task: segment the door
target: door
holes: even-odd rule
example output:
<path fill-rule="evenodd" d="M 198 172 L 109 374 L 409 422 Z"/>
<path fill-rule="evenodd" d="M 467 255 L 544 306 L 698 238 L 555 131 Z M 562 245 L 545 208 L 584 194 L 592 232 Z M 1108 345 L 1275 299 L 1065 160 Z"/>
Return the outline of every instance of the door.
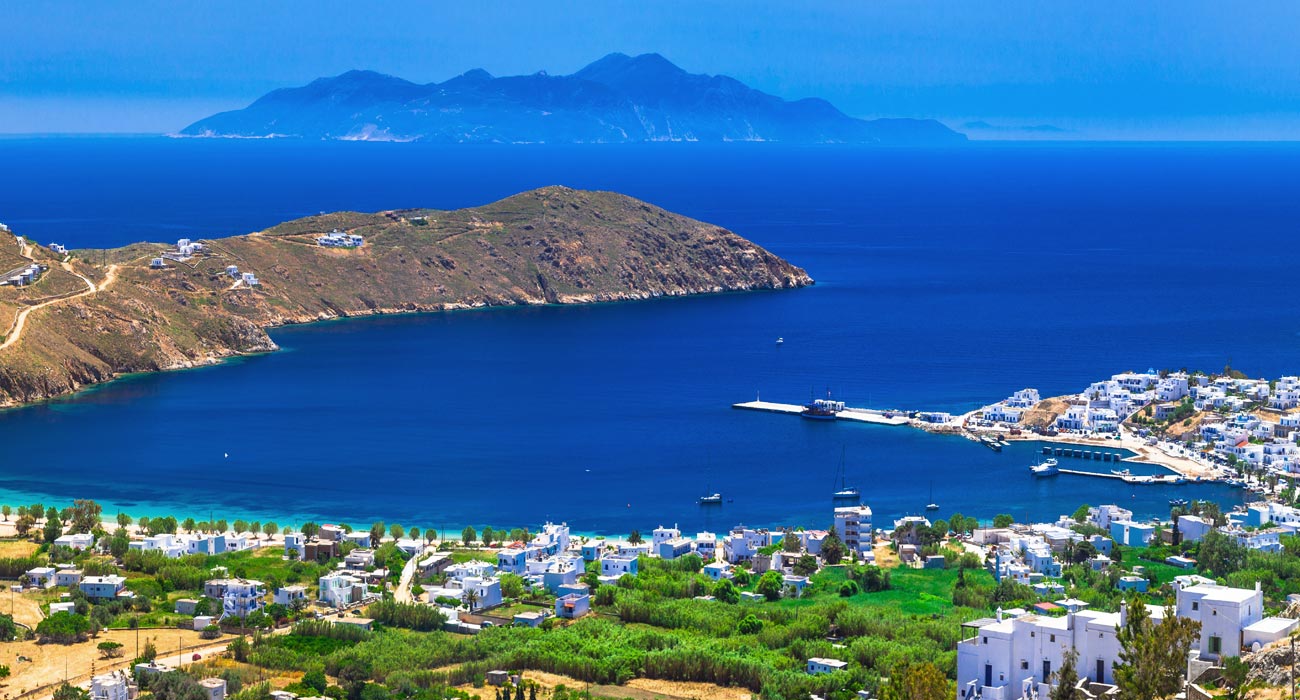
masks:
<path fill-rule="evenodd" d="M 991 664 L 985 664 L 985 674 L 984 686 L 988 687 L 992 687 L 992 668 Z"/>
<path fill-rule="evenodd" d="M 1105 683 L 1105 673 L 1104 675 L 1105 664 L 1104 659 L 1099 658 L 1096 662 L 1096 671 L 1095 682 L 1100 683 Z"/>

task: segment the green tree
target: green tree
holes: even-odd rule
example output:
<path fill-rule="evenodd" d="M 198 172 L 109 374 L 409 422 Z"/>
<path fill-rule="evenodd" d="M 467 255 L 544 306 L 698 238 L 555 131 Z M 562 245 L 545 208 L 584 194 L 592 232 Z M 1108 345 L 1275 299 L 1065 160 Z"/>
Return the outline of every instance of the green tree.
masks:
<path fill-rule="evenodd" d="M 1245 700 L 1254 689 L 1262 685 L 1258 679 L 1252 679 L 1248 677 L 1250 666 L 1236 656 L 1222 659 L 1222 678 L 1224 683 L 1228 688 L 1228 692 L 1223 696 L 1224 700 Z"/>
<path fill-rule="evenodd" d="M 784 584 L 783 578 L 781 574 L 774 570 L 769 570 L 760 576 L 756 589 L 757 592 L 765 597 L 769 601 L 779 600 L 783 592 Z"/>
<path fill-rule="evenodd" d="M 845 549 L 843 542 L 837 533 L 836 528 L 832 525 L 822 543 L 820 550 L 820 555 L 827 564 L 832 565 L 836 565 L 840 563 L 844 557 Z"/>
<path fill-rule="evenodd" d="M 997 514 L 993 520 L 993 526 L 996 528 L 1005 528 L 1011 526 L 1014 522 L 1014 517 L 1009 514 Z"/>
<path fill-rule="evenodd" d="M 71 509 L 69 531 L 75 533 L 89 533 L 101 526 L 102 514 L 102 507 L 93 500 L 85 499 L 75 499 Z"/>
<path fill-rule="evenodd" d="M 787 553 L 797 553 L 802 551 L 803 546 L 796 533 L 792 530 L 787 528 L 783 534 L 781 542 L 783 551 Z"/>
<path fill-rule="evenodd" d="M 729 579 L 724 578 L 717 583 L 712 591 L 712 595 L 719 601 L 730 604 L 734 604 L 739 602 L 739 592 L 734 583 Z"/>
<path fill-rule="evenodd" d="M 51 513 L 52 517 L 48 517 L 42 531 L 42 537 L 44 542 L 51 543 L 63 534 L 63 527 L 57 513 Z"/>
<path fill-rule="evenodd" d="M 219 533 L 223 533 L 229 531 L 229 525 L 225 519 L 218 519 L 213 525 L 215 531 Z"/>
<path fill-rule="evenodd" d="M 799 557 L 792 566 L 793 571 L 796 575 L 805 576 L 810 576 L 817 572 L 818 564 L 816 557 L 808 554 L 804 554 Z"/>
<path fill-rule="evenodd" d="M 112 641 L 105 641 L 100 643 L 96 646 L 101 655 L 101 659 L 108 659 L 121 657 L 123 653 L 123 643 Z"/>
<path fill-rule="evenodd" d="M 318 524 L 311 521 L 309 521 L 304 523 L 301 530 L 304 536 L 309 539 L 315 537 L 318 533 L 320 528 Z"/>
<path fill-rule="evenodd" d="M 267 521 L 262 528 L 262 532 L 269 538 L 277 534 L 279 527 L 275 521 Z"/>
<path fill-rule="evenodd" d="M 394 540 L 403 538 L 405 534 L 405 530 L 400 524 L 394 523 L 389 529 L 390 534 Z"/>
<path fill-rule="evenodd" d="M 8 521 L 11 514 L 12 514 L 12 510 L 11 506 L 6 504 L 7 505 L 0 506 L 0 511 L 3 515 L 4 521 Z"/>
<path fill-rule="evenodd" d="M 180 671 L 171 671 L 157 675 L 152 679 L 148 686 L 149 690 L 157 700 L 204 700 L 208 699 L 208 694 L 193 676 Z"/>
<path fill-rule="evenodd" d="M 120 558 L 126 555 L 129 550 L 130 540 L 126 530 L 120 526 L 113 535 L 110 541 L 110 553 L 115 557 Z"/>
<path fill-rule="evenodd" d="M 29 513 L 23 513 L 15 520 L 15 529 L 19 537 L 26 537 L 37 522 Z"/>
<path fill-rule="evenodd" d="M 476 532 L 473 526 L 467 526 L 462 531 L 462 542 L 467 548 L 476 538 Z"/>
<path fill-rule="evenodd" d="M 1121 649 L 1118 662 L 1114 669 L 1114 679 L 1123 700 L 1155 700 L 1172 696 L 1181 689 L 1187 658 L 1192 644 L 1199 634 L 1200 622 L 1175 615 L 1172 609 L 1166 609 L 1164 619 L 1158 623 L 1153 620 L 1141 597 L 1134 595 L 1123 606 L 1125 620 L 1117 634 Z"/>
<path fill-rule="evenodd" d="M 8 642 L 18 639 L 18 631 L 19 629 L 12 616 L 5 614 L 0 614 L 0 641 Z"/>
<path fill-rule="evenodd" d="M 372 523 L 369 532 L 371 548 L 378 548 L 386 531 L 385 524 L 381 521 Z"/>
<path fill-rule="evenodd" d="M 748 614 L 737 623 L 736 631 L 740 634 L 755 634 L 762 630 L 763 623 L 752 614 Z"/>
<path fill-rule="evenodd" d="M 1216 530 L 1211 530 L 1204 535 L 1199 544 L 1197 559 L 1200 568 L 1216 577 L 1224 577 L 1241 569 L 1245 566 L 1247 555 L 1246 548 L 1231 538 Z"/>
<path fill-rule="evenodd" d="M 1073 648 L 1064 653 L 1061 666 L 1054 675 L 1055 686 L 1050 693 L 1049 700 L 1085 700 L 1083 692 L 1075 686 L 1078 682 L 1077 665 L 1078 653 Z"/>
<path fill-rule="evenodd" d="M 195 531 L 197 527 L 197 523 L 193 517 L 186 517 L 181 526 L 184 530 L 191 533 Z M 142 519 L 141 527 L 145 527 L 144 519 Z"/>
<path fill-rule="evenodd" d="M 89 700 L 90 696 L 89 691 L 73 686 L 65 681 L 53 694 L 53 700 Z"/>
<path fill-rule="evenodd" d="M 120 528 L 124 528 L 128 527 L 132 524 L 133 520 L 131 516 L 120 511 L 116 516 L 116 521 Z"/>
<path fill-rule="evenodd" d="M 411 527 L 408 533 L 411 539 L 418 540 L 420 539 L 421 531 L 419 527 Z"/>
<path fill-rule="evenodd" d="M 918 663 L 904 661 L 898 663 L 891 671 L 888 684 L 883 688 L 882 700 L 933 700 L 955 697 L 955 689 L 943 673 L 933 664 L 928 662 Z"/>
<path fill-rule="evenodd" d="M 323 692 L 328 685 L 328 682 L 323 669 L 318 667 L 311 669 L 304 673 L 301 683 L 306 686 L 313 689 L 318 693 Z"/>
<path fill-rule="evenodd" d="M 91 630 L 91 624 L 87 617 L 73 612 L 62 611 L 52 614 L 37 625 L 36 632 L 42 640 L 63 644 L 69 644 L 79 641 Z"/>
<path fill-rule="evenodd" d="M 642 542 L 642 538 L 641 534 L 639 530 L 633 529 L 629 534 L 627 541 L 631 544 L 638 544 Z"/>
<path fill-rule="evenodd" d="M 234 532 L 237 534 L 242 533 L 248 530 L 248 522 L 241 519 L 236 519 L 233 524 Z"/>

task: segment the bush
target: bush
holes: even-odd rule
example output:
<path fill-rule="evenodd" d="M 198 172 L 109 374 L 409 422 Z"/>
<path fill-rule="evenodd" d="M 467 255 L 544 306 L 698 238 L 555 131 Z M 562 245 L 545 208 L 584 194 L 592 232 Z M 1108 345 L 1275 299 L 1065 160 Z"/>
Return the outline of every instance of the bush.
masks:
<path fill-rule="evenodd" d="M 739 621 L 735 630 L 740 634 L 755 634 L 762 630 L 763 625 L 762 621 L 758 620 L 753 614 L 749 614 Z"/>

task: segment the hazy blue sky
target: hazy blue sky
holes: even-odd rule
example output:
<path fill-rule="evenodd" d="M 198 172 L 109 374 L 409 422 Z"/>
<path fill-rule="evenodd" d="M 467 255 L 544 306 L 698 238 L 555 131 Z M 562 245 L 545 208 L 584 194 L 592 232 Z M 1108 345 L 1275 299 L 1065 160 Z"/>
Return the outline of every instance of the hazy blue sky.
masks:
<path fill-rule="evenodd" d="M 783 97 L 822 96 L 853 115 L 934 117 L 956 126 L 977 118 L 999 124 L 1052 123 L 1088 136 L 1195 138 L 1300 138 L 1300 2 L 1103 1 L 1071 2 L 1000 0 L 996 2 L 899 0 L 810 3 L 659 1 L 634 4 L 601 0 L 538 3 L 466 2 L 173 2 L 89 0 L 82 2 L 3 3 L 0 17 L 0 132 L 171 131 L 214 111 L 241 107 L 270 89 L 366 67 L 421 82 L 439 81 L 478 66 L 498 75 L 536 72 L 568 73 L 609 52 L 658 52 L 692 72 L 725 73 Z"/>

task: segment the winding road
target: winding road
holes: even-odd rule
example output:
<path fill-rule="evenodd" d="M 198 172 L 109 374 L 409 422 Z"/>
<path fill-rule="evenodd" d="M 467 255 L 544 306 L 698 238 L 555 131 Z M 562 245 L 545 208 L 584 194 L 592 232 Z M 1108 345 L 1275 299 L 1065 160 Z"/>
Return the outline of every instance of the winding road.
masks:
<path fill-rule="evenodd" d="M 65 261 L 60 264 L 63 269 L 79 278 L 87 285 L 86 289 L 71 295 L 48 300 L 32 306 L 19 310 L 9 331 L 0 345 L 0 351 L 18 342 L 24 329 L 27 318 L 31 313 L 45 307 L 78 298 L 94 294 L 107 288 L 116 281 L 118 265 L 114 264 L 108 267 L 104 279 L 98 286 L 91 279 L 75 271 L 69 262 Z M 23 250 L 23 256 L 34 262 L 25 246 Z"/>

